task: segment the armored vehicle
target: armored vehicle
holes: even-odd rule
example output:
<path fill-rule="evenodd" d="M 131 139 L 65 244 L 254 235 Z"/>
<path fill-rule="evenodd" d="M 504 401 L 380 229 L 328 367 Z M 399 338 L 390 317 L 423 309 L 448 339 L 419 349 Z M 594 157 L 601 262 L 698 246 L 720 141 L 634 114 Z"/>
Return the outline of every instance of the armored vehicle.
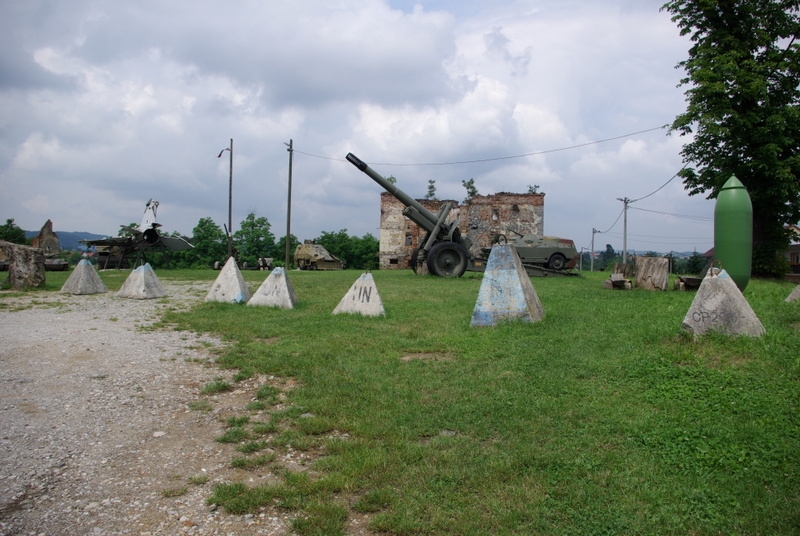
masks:
<path fill-rule="evenodd" d="M 344 269 L 344 262 L 331 254 L 322 246 L 310 240 L 306 240 L 303 244 L 298 245 L 294 253 L 294 263 L 300 270 L 340 270 Z"/>
<path fill-rule="evenodd" d="M 527 264 L 543 266 L 553 270 L 562 270 L 574 268 L 579 258 L 579 254 L 572 240 L 563 238 L 530 234 L 523 235 L 517 233 L 517 237 L 510 241 L 515 248 L 523 264 Z M 497 241 L 508 242 L 507 237 L 500 235 Z M 491 248 L 483 248 L 482 252 L 488 256 Z"/>
<path fill-rule="evenodd" d="M 350 153 L 345 158 L 406 206 L 402 214 L 414 222 L 427 233 L 417 250 L 412 253 L 411 264 L 414 271 L 425 266 L 431 274 L 446 277 L 460 277 L 467 271 L 484 271 L 490 247 L 482 249 L 483 256 L 477 256 L 470 253 L 472 245 L 471 239 L 461 234 L 455 222 L 446 222 L 453 203 L 447 202 L 442 205 L 437 214 L 432 213 L 415 200 L 368 166 L 356 156 Z M 515 247 L 528 274 L 532 276 L 565 275 L 578 275 L 567 270 L 575 266 L 578 258 L 578 253 L 572 240 L 553 237 L 545 237 L 537 235 L 521 235 L 509 242 Z"/>

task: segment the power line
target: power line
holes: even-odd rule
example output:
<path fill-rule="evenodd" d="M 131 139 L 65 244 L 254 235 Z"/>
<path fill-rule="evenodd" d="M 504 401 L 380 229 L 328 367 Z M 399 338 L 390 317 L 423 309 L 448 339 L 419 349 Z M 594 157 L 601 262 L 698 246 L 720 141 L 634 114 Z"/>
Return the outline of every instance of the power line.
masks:
<path fill-rule="evenodd" d="M 647 212 L 665 215 L 673 216 L 674 217 L 699 221 L 714 222 L 713 218 L 696 216 L 678 214 L 640 208 L 638 207 L 629 207 L 632 209 Z"/>
<path fill-rule="evenodd" d="M 645 199 L 653 195 L 665 187 L 680 174 L 681 171 L 687 167 L 684 164 L 683 168 L 674 174 L 668 181 L 658 188 L 649 194 L 645 196 L 635 199 L 627 201 L 630 203 L 637 202 L 641 200 Z"/>
<path fill-rule="evenodd" d="M 466 164 L 490 162 L 522 158 L 565 151 L 608 142 L 667 128 L 669 125 L 668 124 L 613 137 L 588 142 L 560 148 L 546 150 L 514 155 L 471 160 L 444 162 L 412 163 L 374 163 L 370 165 L 411 167 L 418 166 L 442 166 Z M 347 161 L 343 159 L 323 156 L 305 152 L 295 149 L 294 152 L 315 158 L 336 161 Z"/>

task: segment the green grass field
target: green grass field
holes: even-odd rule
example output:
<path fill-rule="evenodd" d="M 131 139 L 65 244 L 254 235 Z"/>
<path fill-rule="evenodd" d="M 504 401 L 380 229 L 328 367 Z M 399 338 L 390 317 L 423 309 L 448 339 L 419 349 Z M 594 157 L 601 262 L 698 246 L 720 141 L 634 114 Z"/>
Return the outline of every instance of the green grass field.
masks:
<path fill-rule="evenodd" d="M 800 302 L 784 303 L 794 284 L 754 279 L 744 293 L 768 333 L 757 339 L 710 336 L 697 340 L 679 330 L 694 293 L 603 290 L 605 274 L 595 273 L 582 278 L 536 278 L 532 280 L 547 315 L 540 323 L 507 323 L 495 328 L 471 328 L 470 319 L 482 278 L 474 273 L 459 279 L 420 278 L 405 270 L 372 273 L 387 314 L 380 318 L 330 314 L 358 276 L 358 271 L 288 273 L 299 302 L 294 310 L 199 302 L 192 311 L 169 313 L 165 321 L 180 328 L 219 335 L 232 343 L 219 360 L 233 380 L 261 373 L 296 380 L 299 386 L 289 392 L 289 408 L 273 414 L 270 423 L 242 420 L 242 453 L 258 458 L 258 445 L 314 451 L 320 455 L 310 472 L 284 474 L 282 484 L 262 489 L 235 482 L 215 488 L 212 500 L 234 513 L 257 512 L 261 505 L 276 503 L 298 514 L 294 529 L 301 534 L 343 534 L 350 512 L 369 513 L 372 531 L 398 535 L 607 534 L 800 534 Z M 217 272 L 161 271 L 161 279 L 215 279 Z M 251 290 L 257 289 L 267 272 L 243 272 Z M 109 289 L 121 285 L 106 278 Z"/>

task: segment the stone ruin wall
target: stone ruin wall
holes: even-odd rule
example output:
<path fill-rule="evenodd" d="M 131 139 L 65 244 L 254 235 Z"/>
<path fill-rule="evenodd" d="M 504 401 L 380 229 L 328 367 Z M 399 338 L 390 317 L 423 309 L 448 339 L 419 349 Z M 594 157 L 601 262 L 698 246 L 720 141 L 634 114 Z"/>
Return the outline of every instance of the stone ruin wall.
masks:
<path fill-rule="evenodd" d="M 453 206 L 447 221 L 456 221 L 462 234 L 471 239 L 473 244 L 471 254 L 479 256 L 481 248 L 491 246 L 492 237 L 499 234 L 504 234 L 511 238 L 515 235 L 512 230 L 524 234 L 542 234 L 544 215 L 544 193 L 528 194 L 500 193 L 491 195 L 477 195 L 464 204 L 450 200 Z M 416 224 L 402 215 L 404 205 L 390 194 L 383 191 L 381 198 L 379 265 L 380 269 L 408 269 L 412 252 L 418 247 L 419 242 L 425 235 Z M 438 212 L 440 205 L 448 200 L 436 201 L 418 199 L 417 201 L 434 214 Z"/>

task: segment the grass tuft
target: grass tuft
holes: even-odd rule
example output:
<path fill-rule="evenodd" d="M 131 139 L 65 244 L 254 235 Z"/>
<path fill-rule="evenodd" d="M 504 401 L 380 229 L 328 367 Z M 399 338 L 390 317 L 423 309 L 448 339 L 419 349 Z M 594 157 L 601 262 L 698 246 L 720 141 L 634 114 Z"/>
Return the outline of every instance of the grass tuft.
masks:
<path fill-rule="evenodd" d="M 199 392 L 204 395 L 214 394 L 231 391 L 233 390 L 233 385 L 230 383 L 220 378 L 218 378 L 206 384 Z"/>

